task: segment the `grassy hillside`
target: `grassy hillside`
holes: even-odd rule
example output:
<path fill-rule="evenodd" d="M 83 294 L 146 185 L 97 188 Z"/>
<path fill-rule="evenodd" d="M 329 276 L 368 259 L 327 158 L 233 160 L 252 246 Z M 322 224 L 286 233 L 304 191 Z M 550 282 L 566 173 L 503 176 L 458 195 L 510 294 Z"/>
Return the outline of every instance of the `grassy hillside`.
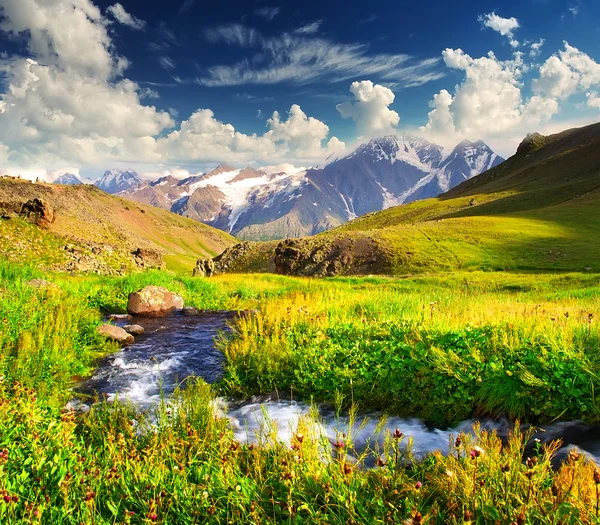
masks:
<path fill-rule="evenodd" d="M 280 243 L 278 271 L 295 275 L 394 274 L 465 269 L 501 270 L 508 269 L 554 271 L 600 270 L 600 246 L 595 240 L 600 234 L 600 123 L 550 136 L 532 135 L 523 141 L 517 154 L 502 164 L 438 197 L 366 215 L 338 228 L 313 237 Z M 256 244 L 244 254 L 244 260 L 228 266 L 237 270 L 272 270 L 274 264 L 261 264 L 266 260 L 277 261 L 277 246 Z"/>
<path fill-rule="evenodd" d="M 168 267 L 175 269 L 191 269 L 197 258 L 215 256 L 235 242 L 234 238 L 225 233 L 205 225 L 153 207 L 137 204 L 105 193 L 93 186 L 85 185 L 71 186 L 36 184 L 27 181 L 4 178 L 0 180 L 0 221 L 0 252 L 11 261 L 28 261 L 55 269 L 79 271 L 98 271 L 104 273 L 114 273 L 140 265 L 131 253 L 140 248 L 151 254 L 160 254 Z M 23 217 L 19 217 L 19 211 L 24 203 L 33 199 L 40 199 L 48 203 L 56 216 L 54 223 L 41 227 Z M 147 266 L 153 266 L 152 261 L 146 261 Z"/>

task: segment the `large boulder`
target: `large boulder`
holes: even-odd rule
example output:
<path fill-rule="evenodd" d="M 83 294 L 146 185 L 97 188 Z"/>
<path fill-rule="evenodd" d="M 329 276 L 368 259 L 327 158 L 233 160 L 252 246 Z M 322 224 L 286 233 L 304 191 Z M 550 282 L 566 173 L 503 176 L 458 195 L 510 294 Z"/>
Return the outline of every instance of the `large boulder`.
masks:
<path fill-rule="evenodd" d="M 161 317 L 183 309 L 184 305 L 183 299 L 178 295 L 169 291 L 166 288 L 157 286 L 148 286 L 129 295 L 127 310 L 130 314 L 149 317 Z"/>
<path fill-rule="evenodd" d="M 55 213 L 53 209 L 46 201 L 36 198 L 26 202 L 22 207 L 20 213 L 21 216 L 26 218 L 35 224 L 40 227 L 47 227 L 55 221 Z"/>
<path fill-rule="evenodd" d="M 196 264 L 196 266 L 193 271 L 193 277 L 211 277 L 215 272 L 215 264 L 213 260 L 209 258 L 207 259 L 199 259 Z"/>
<path fill-rule="evenodd" d="M 115 341 L 123 345 L 132 344 L 134 341 L 134 337 L 128 333 L 123 329 L 117 326 L 108 324 L 104 324 L 97 327 L 97 332 L 101 335 L 110 340 Z"/>

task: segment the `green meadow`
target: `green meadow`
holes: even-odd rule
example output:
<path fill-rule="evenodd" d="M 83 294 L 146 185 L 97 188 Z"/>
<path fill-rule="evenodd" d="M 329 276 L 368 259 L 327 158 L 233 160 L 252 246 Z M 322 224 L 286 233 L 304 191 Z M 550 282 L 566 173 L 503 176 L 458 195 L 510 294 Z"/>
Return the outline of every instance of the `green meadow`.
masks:
<path fill-rule="evenodd" d="M 556 470 L 550 466 L 557 444 L 538 446 L 524 458 L 527 435 L 516 430 L 507 444 L 481 430 L 453 438 L 449 455 L 433 454 L 417 462 L 401 430 L 388 436 L 383 447 L 354 448 L 353 434 L 340 435 L 334 447 L 319 434 L 311 417 L 300 420 L 290 446 L 278 442 L 274 428 L 266 427 L 263 445 L 238 444 L 224 418 L 215 410 L 215 396 L 243 397 L 276 391 L 310 402 L 330 402 L 355 419 L 354 430 L 361 428 L 360 411 L 376 408 L 389 415 L 418 417 L 442 427 L 470 417 L 504 416 L 535 424 L 577 419 L 592 423 L 600 419 L 596 394 L 600 386 L 598 330 L 600 281 L 594 273 L 561 273 L 463 272 L 405 277 L 306 279 L 267 275 L 225 275 L 205 280 L 171 272 L 152 271 L 120 277 L 45 275 L 35 268 L 0 265 L 0 468 L 0 520 L 4 523 L 84 524 L 149 523 L 358 523 L 598 523 L 598 492 L 600 473 L 594 464 L 575 452 Z M 124 402 L 96 405 L 85 416 L 63 411 L 75 379 L 90 374 L 98 358 L 118 348 L 100 339 L 94 331 L 104 314 L 124 311 L 129 293 L 151 283 L 182 294 L 187 304 L 210 310 L 258 310 L 236 318 L 217 342 L 227 359 L 224 380 L 211 386 L 194 379 L 149 415 Z M 27 283 L 34 278 L 45 278 L 56 286 L 37 289 Z"/>

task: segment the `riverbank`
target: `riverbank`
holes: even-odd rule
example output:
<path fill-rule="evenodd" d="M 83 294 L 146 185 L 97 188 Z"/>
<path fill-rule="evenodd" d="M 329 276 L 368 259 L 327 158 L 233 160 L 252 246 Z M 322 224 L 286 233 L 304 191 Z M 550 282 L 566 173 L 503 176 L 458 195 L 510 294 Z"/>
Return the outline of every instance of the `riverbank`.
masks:
<path fill-rule="evenodd" d="M 435 454 L 415 463 L 403 431 L 390 428 L 381 442 L 357 446 L 356 432 L 362 422 L 325 440 L 306 417 L 289 430 L 290 442 L 280 443 L 273 430 L 263 429 L 268 444 L 259 446 L 237 442 L 235 429 L 215 411 L 215 392 L 202 382 L 195 383 L 148 416 L 125 404 L 99 405 L 83 417 L 60 411 L 71 395 L 72 377 L 89 375 L 100 356 L 119 350 L 95 334 L 103 313 L 123 311 L 129 293 L 149 284 L 162 285 L 182 295 L 188 305 L 211 310 L 260 310 L 237 318 L 231 335 L 222 335 L 219 344 L 228 362 L 220 393 L 240 396 L 286 389 L 299 398 L 329 401 L 338 409 L 364 410 L 385 404 L 388 412 L 424 417 L 430 421 L 457 421 L 462 414 L 522 415 L 546 422 L 552 419 L 598 421 L 594 394 L 598 373 L 598 279 L 588 274 L 536 275 L 470 273 L 401 279 L 354 279 L 308 280 L 269 276 L 223 276 L 208 280 L 155 271 L 123 277 L 75 277 L 39 274 L 33 270 L 0 265 L 0 305 L 4 328 L 0 334 L 0 495 L 0 520 L 7 523 L 351 523 L 462 523 L 474 520 L 484 523 L 597 523 L 595 464 L 573 452 L 557 472 L 550 468 L 555 445 L 535 447 L 524 462 L 524 437 L 516 434 L 506 447 L 495 437 L 478 431 L 450 439 L 446 455 Z M 45 278 L 52 284 L 34 288 L 33 278 Z"/>

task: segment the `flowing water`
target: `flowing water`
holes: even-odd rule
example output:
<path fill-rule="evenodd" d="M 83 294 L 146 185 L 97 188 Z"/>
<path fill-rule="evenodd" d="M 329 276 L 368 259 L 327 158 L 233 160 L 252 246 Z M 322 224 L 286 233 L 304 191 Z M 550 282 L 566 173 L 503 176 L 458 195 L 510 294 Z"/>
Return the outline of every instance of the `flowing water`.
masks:
<path fill-rule="evenodd" d="M 198 376 L 211 383 L 220 379 L 223 372 L 224 356 L 215 348 L 214 339 L 218 332 L 228 330 L 227 324 L 235 314 L 228 312 L 206 312 L 197 316 L 187 317 L 180 315 L 162 318 L 135 318 L 128 323 L 144 326 L 145 334 L 136 338 L 135 344 L 105 358 L 100 362 L 95 375 L 78 386 L 77 392 L 86 396 L 99 396 L 111 401 L 117 397 L 129 400 L 145 410 L 159 403 L 162 394 L 166 399 L 186 377 Z M 417 458 L 435 450 L 448 451 L 450 438 L 462 431 L 470 431 L 474 421 L 465 421 L 451 429 L 439 429 L 428 427 L 421 420 L 390 417 L 380 426 L 381 414 L 369 413 L 359 414 L 351 428 L 349 416 L 337 416 L 331 408 L 324 405 L 318 409 L 317 430 L 333 443 L 341 436 L 350 434 L 357 450 L 383 444 L 385 436 L 399 428 L 407 438 L 413 438 L 413 453 Z M 314 411 L 306 404 L 267 396 L 235 402 L 220 401 L 237 439 L 243 442 L 256 442 L 261 439 L 266 426 L 276 425 L 279 440 L 289 444 L 299 419 L 311 417 Z M 575 445 L 600 464 L 600 426 L 589 427 L 576 421 L 549 424 L 535 435 L 543 442 L 561 438 L 564 442 L 559 458 Z M 501 437 L 507 437 L 512 423 L 503 419 L 481 421 L 482 428 L 495 429 Z"/>

